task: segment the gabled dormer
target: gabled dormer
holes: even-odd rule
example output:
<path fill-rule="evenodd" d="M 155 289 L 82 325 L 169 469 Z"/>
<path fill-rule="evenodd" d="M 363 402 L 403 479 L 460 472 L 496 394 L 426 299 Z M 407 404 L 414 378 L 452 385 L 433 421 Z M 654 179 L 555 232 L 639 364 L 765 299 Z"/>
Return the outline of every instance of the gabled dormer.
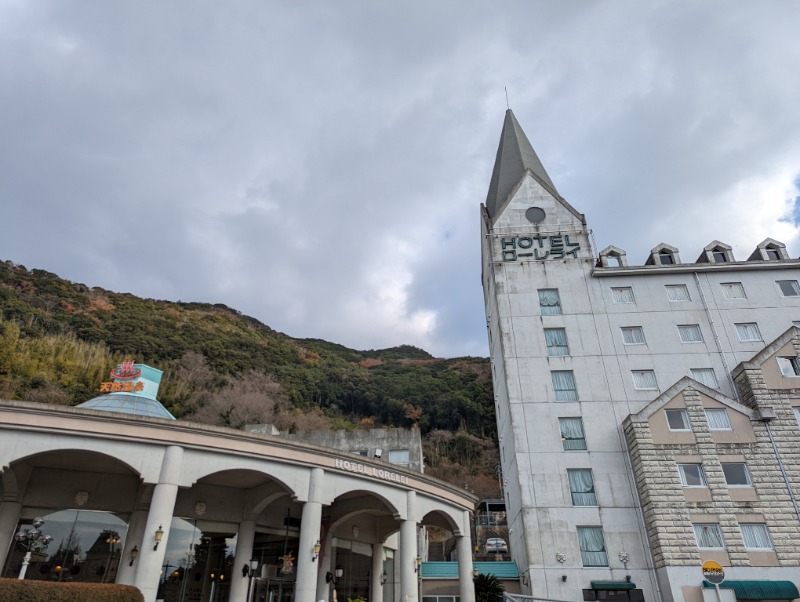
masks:
<path fill-rule="evenodd" d="M 789 259 L 785 244 L 771 238 L 767 238 L 760 243 L 747 260 L 751 261 L 755 260 L 768 261 L 784 260 Z"/>
<path fill-rule="evenodd" d="M 767 391 L 800 389 L 800 328 L 792 326 L 748 361 L 741 363 L 733 370 L 732 374 L 740 391 L 743 401 L 749 405 L 753 405 L 752 399 L 754 390 L 764 389 L 764 396 L 769 397 Z"/>
<path fill-rule="evenodd" d="M 598 259 L 596 263 L 596 267 L 624 267 L 628 266 L 627 256 L 625 251 L 613 245 L 609 245 L 599 253 Z"/>
<path fill-rule="evenodd" d="M 665 243 L 661 243 L 650 250 L 650 254 L 644 265 L 675 265 L 681 263 L 678 248 Z"/>
<path fill-rule="evenodd" d="M 732 251 L 732 247 L 715 239 L 705 247 L 702 253 L 695 263 L 729 263 L 735 261 Z"/>

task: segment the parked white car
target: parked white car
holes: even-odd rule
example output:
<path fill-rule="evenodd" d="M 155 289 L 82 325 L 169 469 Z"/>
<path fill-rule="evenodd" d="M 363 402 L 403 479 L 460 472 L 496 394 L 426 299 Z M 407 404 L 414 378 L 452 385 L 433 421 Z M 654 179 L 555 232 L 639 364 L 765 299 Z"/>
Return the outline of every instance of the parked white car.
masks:
<path fill-rule="evenodd" d="M 485 553 L 489 554 L 494 553 L 508 553 L 508 548 L 507 544 L 505 540 L 501 538 L 490 538 L 486 540 L 485 549 Z"/>

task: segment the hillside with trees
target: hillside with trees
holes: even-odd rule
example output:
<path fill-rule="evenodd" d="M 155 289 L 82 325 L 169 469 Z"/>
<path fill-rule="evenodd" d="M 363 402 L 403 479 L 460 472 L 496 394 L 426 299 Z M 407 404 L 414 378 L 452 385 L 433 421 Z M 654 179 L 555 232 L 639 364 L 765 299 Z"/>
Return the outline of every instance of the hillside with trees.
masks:
<path fill-rule="evenodd" d="M 294 339 L 224 305 L 153 300 L 72 283 L 44 270 L 30 270 L 9 261 L 0 262 L 0 398 L 73 406 L 98 395 L 100 382 L 107 379 L 109 370 L 125 358 L 145 363 L 165 372 L 158 398 L 177 418 L 236 428 L 255 423 L 272 423 L 282 430 L 297 431 L 324 429 L 384 427 L 418 427 L 423 437 L 427 473 L 466 487 L 482 497 L 497 497 L 498 487 L 494 468 L 498 461 L 490 365 L 487 358 L 436 359 L 423 350 L 406 345 L 382 350 L 358 351 L 318 339 Z"/>

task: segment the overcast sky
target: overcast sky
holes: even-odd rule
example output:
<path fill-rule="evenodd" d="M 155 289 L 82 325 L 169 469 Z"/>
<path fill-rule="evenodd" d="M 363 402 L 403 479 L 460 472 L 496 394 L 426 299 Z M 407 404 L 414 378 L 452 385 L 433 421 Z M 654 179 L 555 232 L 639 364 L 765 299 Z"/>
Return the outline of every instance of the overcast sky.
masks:
<path fill-rule="evenodd" d="M 479 203 L 484 202 L 506 107 L 505 85 L 513 110 L 561 194 L 587 217 L 599 250 L 611 243 L 626 250 L 631 264 L 643 264 L 650 248 L 663 241 L 679 247 L 684 261 L 693 261 L 713 238 L 731 244 L 741 260 L 767 235 L 786 243 L 793 258 L 800 254 L 798 200 L 800 171 L 800 2 L 496 1 L 143 1 L 129 2 L 0 0 L 0 258 L 89 285 L 159 299 L 224 303 L 294 337 L 318 337 L 363 350 L 413 343 L 438 356 L 488 355 L 480 276 Z"/>

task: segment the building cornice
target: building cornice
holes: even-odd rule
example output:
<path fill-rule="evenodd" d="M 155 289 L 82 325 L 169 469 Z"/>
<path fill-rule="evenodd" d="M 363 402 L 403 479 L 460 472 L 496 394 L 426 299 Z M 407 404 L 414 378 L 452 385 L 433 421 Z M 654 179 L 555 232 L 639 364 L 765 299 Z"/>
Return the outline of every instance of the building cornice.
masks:
<path fill-rule="evenodd" d="M 800 260 L 773 260 L 771 261 L 749 261 L 718 263 L 703 263 L 668 265 L 654 265 L 611 267 L 594 267 L 591 272 L 592 277 L 611 277 L 623 275 L 630 276 L 657 274 L 661 275 L 668 274 L 687 274 L 703 272 L 735 272 L 765 270 L 796 269 L 800 268 Z"/>

